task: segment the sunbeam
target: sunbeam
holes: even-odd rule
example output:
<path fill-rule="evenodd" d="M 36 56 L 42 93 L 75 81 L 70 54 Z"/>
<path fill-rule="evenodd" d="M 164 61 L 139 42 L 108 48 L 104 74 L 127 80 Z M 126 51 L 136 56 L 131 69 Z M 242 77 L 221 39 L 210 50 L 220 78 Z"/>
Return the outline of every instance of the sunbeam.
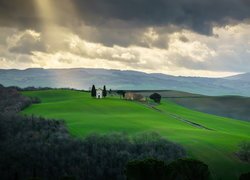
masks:
<path fill-rule="evenodd" d="M 34 1 L 35 5 L 38 15 L 41 19 L 42 23 L 46 24 L 49 25 L 47 24 L 52 24 L 56 22 L 55 9 L 53 8 L 54 6 L 53 1 L 49 0 L 36 0 Z"/>
<path fill-rule="evenodd" d="M 64 41 L 70 33 L 72 35 L 72 31 L 68 28 L 66 28 L 62 25 L 66 22 L 65 21 L 67 17 L 67 20 L 72 19 L 77 19 L 77 14 L 76 9 L 73 4 L 72 1 L 68 0 L 62 0 L 58 1 L 52 0 L 35 0 L 35 5 L 37 12 L 38 16 L 40 19 L 40 24 L 42 32 L 42 36 L 46 39 L 46 43 L 50 45 L 46 48 L 54 47 L 54 49 L 50 49 L 50 51 L 56 51 L 60 50 L 60 42 Z"/>

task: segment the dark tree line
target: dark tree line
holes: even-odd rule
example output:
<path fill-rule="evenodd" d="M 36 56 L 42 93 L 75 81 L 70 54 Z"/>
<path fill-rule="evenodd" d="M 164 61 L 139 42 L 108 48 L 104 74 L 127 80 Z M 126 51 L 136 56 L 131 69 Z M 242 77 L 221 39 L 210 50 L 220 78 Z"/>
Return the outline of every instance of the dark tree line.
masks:
<path fill-rule="evenodd" d="M 124 170 L 127 162 L 134 159 L 142 159 L 151 157 L 156 159 L 160 159 L 167 163 L 171 162 L 176 159 L 187 156 L 184 149 L 180 146 L 170 142 L 164 139 L 156 133 L 151 133 L 138 135 L 132 138 L 124 134 L 96 135 L 91 135 L 83 139 L 72 138 L 68 133 L 62 121 L 50 120 L 34 117 L 23 117 L 16 115 L 0 115 L 0 173 L 1 179 L 17 179 L 40 178 L 48 180 L 56 180 L 65 177 L 71 177 L 75 179 L 98 180 L 126 179 Z"/>
<path fill-rule="evenodd" d="M 126 93 L 126 91 L 122 90 L 117 90 L 116 93 L 121 97 L 119 98 L 124 98 Z"/>
<path fill-rule="evenodd" d="M 155 159 L 145 159 L 143 160 L 134 160 L 127 163 L 126 168 L 126 172 L 127 180 L 182 180 L 209 180 L 210 178 L 210 172 L 208 166 L 202 162 L 197 160 L 191 159 L 179 159 L 170 163 L 168 165 L 163 161 Z"/>
<path fill-rule="evenodd" d="M 17 89 L 12 87 L 6 88 L 1 85 L 0 86 L 0 113 L 15 113 L 20 111 L 29 106 L 33 103 L 40 103 L 40 100 L 37 98 L 26 97 L 17 91 Z"/>
<path fill-rule="evenodd" d="M 246 173 L 241 174 L 240 178 L 238 179 L 241 180 L 249 180 L 250 178 L 250 172 Z"/>

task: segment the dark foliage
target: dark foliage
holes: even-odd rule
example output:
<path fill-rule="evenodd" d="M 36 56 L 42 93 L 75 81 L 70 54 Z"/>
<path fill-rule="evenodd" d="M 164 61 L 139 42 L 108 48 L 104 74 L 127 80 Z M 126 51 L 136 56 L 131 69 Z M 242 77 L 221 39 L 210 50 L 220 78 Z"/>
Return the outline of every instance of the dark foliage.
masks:
<path fill-rule="evenodd" d="M 46 120 L 42 118 L 32 117 L 23 117 L 15 115 L 0 115 L 0 171 L 1 179 L 20 179 L 20 180 L 32 178 L 38 179 L 39 177 L 48 180 L 70 179 L 99 180 L 125 179 L 124 169 L 127 162 L 134 159 L 143 159 L 151 157 L 156 159 L 160 159 L 167 163 L 185 156 L 185 151 L 179 146 L 164 139 L 156 133 L 142 134 L 131 138 L 124 134 L 98 135 L 91 135 L 82 140 L 70 137 L 62 121 L 50 120 Z"/>
<path fill-rule="evenodd" d="M 123 97 L 124 99 L 126 92 L 122 90 L 117 90 L 116 92 L 119 96 L 120 94 L 120 98 Z"/>
<path fill-rule="evenodd" d="M 239 150 L 236 154 L 239 158 L 240 159 L 243 161 L 250 163 L 250 142 L 244 142 L 239 145 Z"/>
<path fill-rule="evenodd" d="M 240 176 L 239 180 L 250 180 L 250 172 L 246 173 L 245 173 Z"/>
<path fill-rule="evenodd" d="M 168 179 L 173 180 L 206 180 L 210 179 L 210 172 L 208 166 L 202 162 L 198 161 L 199 160 L 187 159 L 181 159 L 177 160 L 168 165 L 167 168 Z"/>
<path fill-rule="evenodd" d="M 18 91 L 38 91 L 53 90 L 66 90 L 79 91 L 83 91 L 87 92 L 89 91 L 75 89 L 75 88 L 64 87 L 63 89 L 63 87 L 61 88 L 43 87 L 35 87 L 31 86 L 22 88 L 15 86 L 11 86 L 7 88 L 12 88 L 17 90 Z"/>
<path fill-rule="evenodd" d="M 106 97 L 107 96 L 107 92 L 106 87 L 104 84 L 103 91 L 103 97 Z"/>
<path fill-rule="evenodd" d="M 150 95 L 150 99 L 154 100 L 154 102 L 159 103 L 161 102 L 161 95 L 157 93 L 152 93 L 154 94 Z"/>
<path fill-rule="evenodd" d="M 156 180 L 154 179 L 161 180 L 166 180 L 167 176 L 166 175 L 166 165 L 164 161 L 162 161 L 154 159 L 147 159 L 143 160 L 136 160 L 128 162 L 126 166 L 126 172 L 127 180 Z"/>
<path fill-rule="evenodd" d="M 206 180 L 210 179 L 210 172 L 207 165 L 199 161 L 191 159 L 179 159 L 173 162 L 168 165 L 163 161 L 162 161 L 155 159 L 145 159 L 143 160 L 136 160 L 128 162 L 126 166 L 126 175 L 128 180 L 183 180 Z"/>
<path fill-rule="evenodd" d="M 91 91 L 91 95 L 92 97 L 96 97 L 96 90 L 95 85 L 93 85 Z"/>
<path fill-rule="evenodd" d="M 70 143 L 68 134 L 62 122 L 58 121 L 50 120 L 46 120 L 42 118 L 28 117 L 21 117 L 17 115 L 0 115 L 0 127 L 1 131 L 0 152 L 0 169 L 1 179 L 27 179 L 33 177 L 33 179 L 39 177 L 43 177 L 43 174 L 53 177 L 61 176 L 61 166 L 63 162 L 60 162 L 60 148 L 63 144 L 67 147 L 66 143 Z"/>
<path fill-rule="evenodd" d="M 33 103 L 40 103 L 40 99 L 36 98 L 30 98 L 28 97 L 22 96 L 22 94 L 18 92 L 16 88 L 10 87 L 6 88 L 1 85 L 0 86 L 0 113 L 15 113 L 20 111 L 29 106 Z"/>

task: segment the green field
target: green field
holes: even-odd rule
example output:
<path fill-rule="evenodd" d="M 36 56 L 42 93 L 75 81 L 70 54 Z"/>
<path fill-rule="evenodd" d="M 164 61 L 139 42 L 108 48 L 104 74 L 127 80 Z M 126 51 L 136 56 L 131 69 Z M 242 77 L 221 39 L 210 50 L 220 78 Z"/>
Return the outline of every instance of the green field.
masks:
<path fill-rule="evenodd" d="M 144 104 L 123 100 L 118 97 L 110 97 L 100 100 L 91 98 L 89 93 L 84 92 L 63 90 L 50 90 L 46 91 L 38 91 L 24 92 L 23 95 L 38 97 L 42 100 L 42 103 L 33 105 L 22 112 L 24 114 L 33 114 L 45 117 L 65 120 L 66 124 L 73 136 L 83 137 L 91 133 L 100 133 L 125 132 L 132 135 L 139 132 L 152 131 L 157 132 L 168 139 L 183 145 L 188 152 L 189 156 L 200 160 L 208 164 L 214 179 L 223 179 L 228 180 L 233 179 L 237 179 L 241 173 L 250 171 L 250 165 L 242 162 L 237 159 L 234 154 L 238 147 L 238 144 L 244 141 L 250 141 L 250 123 L 206 114 L 184 108 L 169 101 L 165 100 L 154 109 Z M 201 126 L 194 125 L 195 123 Z"/>

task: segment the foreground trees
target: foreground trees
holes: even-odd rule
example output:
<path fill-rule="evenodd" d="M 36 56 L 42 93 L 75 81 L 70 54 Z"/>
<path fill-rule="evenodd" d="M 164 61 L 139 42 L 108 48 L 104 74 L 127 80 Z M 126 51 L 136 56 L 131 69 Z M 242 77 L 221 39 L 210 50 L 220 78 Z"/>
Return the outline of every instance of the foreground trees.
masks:
<path fill-rule="evenodd" d="M 149 133 L 137 135 L 132 138 L 124 134 L 96 135 L 91 135 L 83 139 L 77 139 L 70 136 L 63 122 L 54 120 L 47 120 L 43 118 L 31 117 L 23 117 L 16 115 L 6 115 L 0 114 L 0 171 L 1 179 L 20 179 L 39 178 L 49 180 L 55 180 L 65 178 L 90 180 L 95 179 L 107 180 L 118 179 L 125 180 L 126 178 L 124 171 L 128 161 L 136 159 L 140 160 L 151 157 L 156 159 L 160 159 L 167 163 L 186 156 L 185 150 L 180 146 L 168 141 L 155 133 Z"/>
<path fill-rule="evenodd" d="M 197 160 L 191 159 L 181 159 L 177 160 L 168 165 L 167 169 L 168 179 L 171 180 L 194 180 L 192 179 L 199 180 L 209 180 L 210 178 L 210 172 L 208 166 L 202 162 Z"/>
<path fill-rule="evenodd" d="M 239 180 L 249 180 L 250 178 L 250 172 L 246 173 L 245 173 L 240 176 Z"/>
<path fill-rule="evenodd" d="M 38 103 L 41 101 L 37 98 L 33 98 L 22 96 L 22 94 L 15 89 L 17 88 L 13 88 L 11 87 L 7 88 L 3 87 L 0 83 L 0 113 L 16 113 L 31 105 L 33 103 Z"/>
<path fill-rule="evenodd" d="M 239 151 L 236 153 L 240 160 L 241 159 L 243 161 L 250 163 L 250 142 L 244 142 L 240 144 L 239 147 Z"/>
<path fill-rule="evenodd" d="M 146 159 L 144 160 L 136 160 L 128 162 L 128 163 L 126 166 L 126 172 L 127 180 L 156 180 L 154 179 L 161 180 L 165 180 L 167 179 L 166 168 L 167 168 L 166 164 L 162 161 L 154 159 Z"/>
<path fill-rule="evenodd" d="M 127 180 L 156 180 L 154 179 L 161 180 L 206 180 L 210 179 L 210 172 L 207 165 L 199 161 L 191 159 L 180 159 L 173 162 L 168 165 L 163 161 L 162 161 L 155 159 L 146 159 L 144 160 L 136 160 L 128 162 L 126 166 L 126 170 Z"/>

